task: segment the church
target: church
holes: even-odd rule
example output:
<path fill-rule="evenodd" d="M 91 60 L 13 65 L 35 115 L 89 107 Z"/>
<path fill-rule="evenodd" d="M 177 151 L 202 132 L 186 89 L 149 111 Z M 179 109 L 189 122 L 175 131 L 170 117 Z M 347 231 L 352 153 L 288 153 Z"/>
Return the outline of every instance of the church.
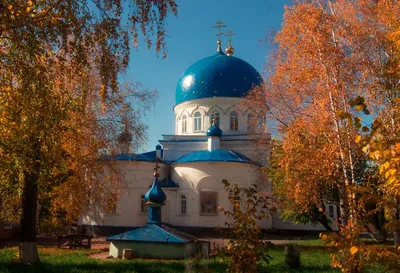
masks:
<path fill-rule="evenodd" d="M 124 193 L 118 198 L 117 205 L 113 213 L 104 213 L 99 216 L 95 216 L 88 213 L 79 219 L 78 225 L 93 230 L 99 230 L 109 234 L 145 225 L 148 218 L 148 207 L 144 196 L 152 184 L 156 157 L 159 162 L 159 183 L 167 198 L 162 210 L 162 222 L 182 229 L 226 227 L 225 223 L 230 221 L 218 209 L 219 205 L 230 210 L 227 194 L 221 181 L 225 179 L 232 184 L 237 184 L 241 187 L 246 187 L 253 183 L 259 183 L 261 188 L 270 194 L 272 190 L 270 183 L 264 179 L 260 169 L 268 156 L 268 143 L 266 144 L 264 158 L 260 158 L 259 151 L 254 144 L 254 126 L 250 126 L 250 120 L 256 120 L 257 130 L 262 130 L 265 123 L 265 114 L 259 109 L 246 108 L 242 103 L 244 97 L 255 87 L 262 83 L 262 78 L 259 72 L 247 62 L 234 56 L 234 51 L 230 40 L 224 53 L 219 38 L 216 52 L 196 62 L 184 71 L 176 85 L 176 103 L 173 109 L 175 114 L 175 133 L 171 135 L 164 135 L 153 151 L 141 154 L 121 153 L 116 156 L 117 164 L 124 176 L 129 188 L 129 193 Z M 298 225 L 280 219 L 279 212 L 259 223 L 260 228 L 268 230 L 323 230 L 322 226 Z"/>

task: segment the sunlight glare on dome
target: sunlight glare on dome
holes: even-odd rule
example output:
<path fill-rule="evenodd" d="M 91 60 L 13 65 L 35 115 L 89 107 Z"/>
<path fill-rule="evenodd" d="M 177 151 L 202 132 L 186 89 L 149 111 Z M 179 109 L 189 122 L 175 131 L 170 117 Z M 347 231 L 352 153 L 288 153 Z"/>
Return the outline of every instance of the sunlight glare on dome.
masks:
<path fill-rule="evenodd" d="M 189 76 L 186 76 L 182 83 L 182 86 L 186 89 L 190 88 L 193 83 L 194 79 L 192 75 L 187 75 Z"/>

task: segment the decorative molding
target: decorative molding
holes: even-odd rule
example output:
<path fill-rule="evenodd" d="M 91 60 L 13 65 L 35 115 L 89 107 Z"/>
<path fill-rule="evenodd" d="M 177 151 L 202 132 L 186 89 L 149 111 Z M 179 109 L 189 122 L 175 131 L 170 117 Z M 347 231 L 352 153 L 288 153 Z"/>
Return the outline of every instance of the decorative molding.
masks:
<path fill-rule="evenodd" d="M 201 105 L 197 105 L 192 111 L 190 115 L 190 117 L 193 117 L 194 113 L 198 111 L 199 111 L 202 113 L 202 117 L 203 119 L 206 114 L 206 109 L 205 111 Z"/>
<path fill-rule="evenodd" d="M 196 185 L 196 189 L 199 190 L 201 189 L 201 184 L 203 184 L 206 179 L 212 179 L 218 182 L 217 178 L 213 176 L 209 175 L 204 175 L 206 176 L 201 177 L 198 181 Z M 218 187 L 218 183 L 215 188 L 219 188 L 221 187 Z"/>
<path fill-rule="evenodd" d="M 211 116 L 212 112 L 212 110 L 213 112 L 215 107 L 217 110 L 217 112 L 225 113 L 224 112 L 223 108 L 222 108 L 218 105 L 213 105 L 211 106 L 210 107 L 207 112 L 206 115 Z M 219 108 L 220 111 L 218 111 Z"/>
<path fill-rule="evenodd" d="M 252 108 L 250 107 L 246 109 L 243 113 L 245 115 L 249 114 L 249 112 L 250 112 L 256 116 L 257 116 L 257 112 Z"/>
<path fill-rule="evenodd" d="M 185 110 L 187 109 L 183 109 L 180 113 L 180 114 L 177 115 L 177 122 L 179 120 L 180 121 L 183 115 L 186 114 L 187 114 L 187 118 L 188 117 L 192 116 L 189 114 L 190 113 Z"/>

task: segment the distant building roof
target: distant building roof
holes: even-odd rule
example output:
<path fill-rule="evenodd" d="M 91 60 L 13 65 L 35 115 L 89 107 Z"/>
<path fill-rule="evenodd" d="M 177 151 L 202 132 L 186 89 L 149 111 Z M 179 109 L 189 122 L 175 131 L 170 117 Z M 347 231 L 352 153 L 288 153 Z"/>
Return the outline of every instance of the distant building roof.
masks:
<path fill-rule="evenodd" d="M 156 153 L 156 151 L 151 151 L 147 152 L 139 154 L 118 154 L 111 156 L 112 155 L 106 156 L 105 155 L 105 159 L 112 159 L 124 161 L 136 161 L 153 162 L 155 161 Z M 161 152 L 161 156 L 162 158 L 163 151 L 162 149 Z"/>
<path fill-rule="evenodd" d="M 154 162 L 154 157 L 149 156 L 144 154 L 115 154 L 117 155 L 113 156 L 113 159 L 117 160 L 126 161 L 139 161 Z"/>
<path fill-rule="evenodd" d="M 143 242 L 166 243 L 176 243 L 180 244 L 195 241 L 197 238 L 191 235 L 176 229 L 163 224 L 159 225 L 151 224 L 146 225 L 146 226 L 139 228 L 117 235 L 112 236 L 105 239 L 108 241 L 132 241 Z"/>
<path fill-rule="evenodd" d="M 174 164 L 186 163 L 195 162 L 229 162 L 248 163 L 252 163 L 251 160 L 246 157 L 245 156 L 235 152 L 227 150 L 214 150 L 210 151 L 206 150 L 203 150 L 199 151 L 193 152 L 182 157 L 173 163 Z"/>

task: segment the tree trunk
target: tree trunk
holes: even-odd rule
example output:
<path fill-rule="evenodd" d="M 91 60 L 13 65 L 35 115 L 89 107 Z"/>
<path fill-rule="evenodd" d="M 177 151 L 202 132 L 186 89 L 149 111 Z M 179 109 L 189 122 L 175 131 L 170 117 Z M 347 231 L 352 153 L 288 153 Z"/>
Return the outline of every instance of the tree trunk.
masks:
<path fill-rule="evenodd" d="M 341 168 L 343 173 L 343 181 L 339 182 L 338 189 L 339 187 L 339 192 L 340 214 L 341 216 L 340 221 L 342 227 L 347 226 L 350 217 L 349 212 L 349 202 L 350 200 L 347 191 L 349 185 L 349 181 L 347 173 L 348 172 L 347 167 L 345 163 L 345 154 L 342 137 L 340 133 L 340 122 L 337 117 L 337 107 L 331 91 L 328 91 L 330 110 L 332 117 L 333 126 L 336 136 L 336 141 L 338 146 L 340 162 L 340 166 L 338 166 L 338 169 Z M 330 69 L 325 65 L 325 61 L 324 55 L 320 49 L 318 49 L 321 63 L 325 70 L 326 82 L 327 90 L 330 90 L 329 78 L 334 78 L 337 83 L 338 81 L 334 75 L 330 75 Z M 336 35 L 332 28 L 332 38 L 336 46 L 337 44 Z"/>
<path fill-rule="evenodd" d="M 366 225 L 365 223 L 364 228 L 368 233 L 370 237 L 374 240 L 379 243 L 383 243 L 387 241 L 387 237 L 385 232 L 381 230 L 378 230 L 377 229 L 376 234 L 371 230 L 367 224 Z"/>
<path fill-rule="evenodd" d="M 377 236 L 380 242 L 382 243 L 387 241 L 387 231 L 385 228 L 385 210 L 383 207 L 381 210 L 374 215 L 375 227 L 377 230 Z"/>
<path fill-rule="evenodd" d="M 400 244 L 400 228 L 399 223 L 400 225 L 400 198 L 397 198 L 396 202 L 395 217 L 396 223 L 397 225 L 395 230 L 393 234 L 394 236 L 394 244 L 396 249 L 399 250 Z"/>
<path fill-rule="evenodd" d="M 331 226 L 330 226 L 327 218 L 326 216 L 324 217 L 320 217 L 322 218 L 318 219 L 318 222 L 325 228 L 327 232 L 333 232 L 333 230 Z"/>
<path fill-rule="evenodd" d="M 347 226 L 349 218 L 349 198 L 347 191 L 349 184 L 348 176 L 347 171 L 347 167 L 345 163 L 345 153 L 343 148 L 342 139 L 340 133 L 340 127 L 339 122 L 336 117 L 337 110 L 334 101 L 333 96 L 331 92 L 328 93 L 329 97 L 331 110 L 332 120 L 333 120 L 336 137 L 339 153 L 340 159 L 340 163 L 343 174 L 343 181 L 339 182 L 338 188 L 339 192 L 340 216 L 341 214 L 340 222 L 343 227 Z"/>
<path fill-rule="evenodd" d="M 20 262 L 27 264 L 41 263 L 40 261 L 37 249 L 36 232 L 36 216 L 37 212 L 38 190 L 38 184 L 40 168 L 40 150 L 38 149 L 39 145 L 35 145 L 35 152 L 33 160 L 34 164 L 32 169 L 25 172 L 24 177 L 24 184 L 22 196 L 22 210 L 20 222 L 20 229 L 19 240 L 20 238 L 19 250 Z"/>

